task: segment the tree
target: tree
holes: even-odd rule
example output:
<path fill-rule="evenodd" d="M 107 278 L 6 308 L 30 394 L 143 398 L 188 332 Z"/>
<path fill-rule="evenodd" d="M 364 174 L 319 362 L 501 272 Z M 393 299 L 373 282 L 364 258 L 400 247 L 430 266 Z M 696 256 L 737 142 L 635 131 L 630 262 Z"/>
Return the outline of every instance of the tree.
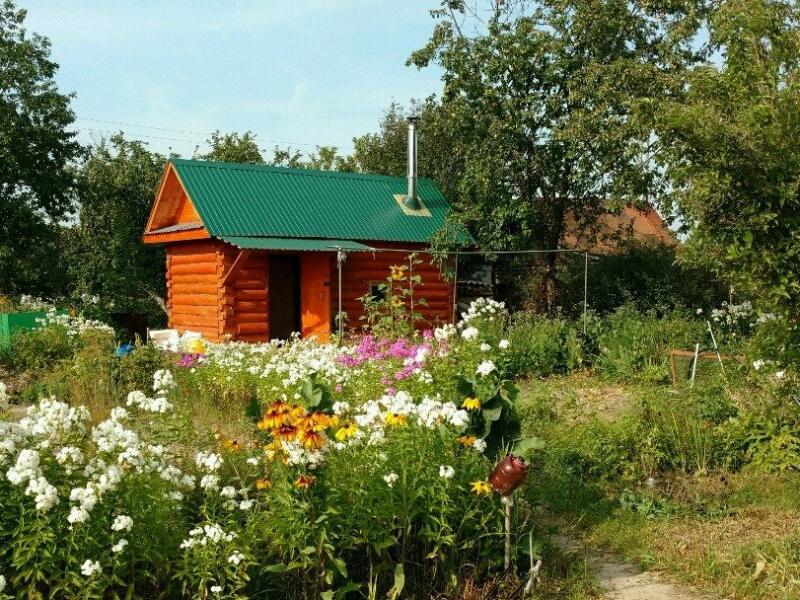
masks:
<path fill-rule="evenodd" d="M 142 239 L 152 204 L 166 164 L 165 156 L 149 151 L 142 142 L 126 140 L 120 132 L 93 149 L 78 171 L 79 224 L 76 229 L 76 238 L 70 262 L 76 300 L 83 296 L 98 296 L 103 315 L 139 313 L 145 315 L 152 326 L 163 322 L 164 316 L 155 298 L 164 297 L 164 251 L 161 247 L 143 245 Z"/>
<path fill-rule="evenodd" d="M 710 47 L 722 60 L 706 62 L 693 70 L 688 80 L 688 97 L 667 104 L 658 127 L 664 146 L 661 156 L 672 185 L 665 199 L 683 218 L 690 233 L 684 258 L 693 263 L 709 265 L 734 283 L 738 291 L 752 294 L 764 304 L 787 312 L 796 319 L 800 316 L 800 120 L 800 12 L 795 2 L 776 0 L 734 0 L 720 4 L 709 19 Z"/>
<path fill-rule="evenodd" d="M 429 44 L 412 55 L 409 62 L 421 68 L 436 62 L 443 70 L 444 87 L 441 108 L 449 140 L 457 140 L 464 160 L 455 198 L 456 217 L 468 227 L 485 249 L 559 248 L 569 215 L 583 228 L 590 228 L 607 205 L 638 204 L 660 186 L 660 173 L 653 160 L 649 116 L 658 109 L 658 98 L 680 92 L 680 74 L 693 57 L 687 33 L 694 22 L 691 3 L 684 9 L 679 0 L 663 7 L 656 3 L 622 0 L 549 0 L 534 4 L 496 0 L 490 3 L 487 21 L 480 20 L 484 12 L 459 0 L 447 0 L 433 15 L 438 20 Z M 551 253 L 545 257 L 541 291 L 548 309 L 554 309 L 557 256 Z"/>
<path fill-rule="evenodd" d="M 204 160 L 227 162 L 257 164 L 263 164 L 264 160 L 253 133 L 248 131 L 243 134 L 233 133 L 222 134 L 217 129 L 207 141 L 211 148 L 207 154 L 199 154 L 195 151 L 195 157 Z"/>
<path fill-rule="evenodd" d="M 396 103 L 391 104 L 385 113 L 378 132 L 370 133 L 354 138 L 354 153 L 348 158 L 354 171 L 397 176 L 407 176 L 407 119 L 411 116 L 418 117 L 418 174 L 433 179 L 447 198 L 454 200 L 458 192 L 458 186 L 463 170 L 463 155 L 460 138 L 452 135 L 454 129 L 448 120 L 448 114 L 433 95 L 424 101 L 412 101 L 407 109 Z"/>
<path fill-rule="evenodd" d="M 317 146 L 315 152 L 305 155 L 297 149 L 275 147 L 272 163 L 275 166 L 302 169 L 308 169 L 332 171 L 351 171 L 355 170 L 351 159 L 340 155 L 336 146 Z"/>
<path fill-rule="evenodd" d="M 58 256 L 53 251 L 59 236 L 57 221 L 68 213 L 72 205 L 74 184 L 73 173 L 68 164 L 81 154 L 81 148 L 68 128 L 75 121 L 70 106 L 71 96 L 58 93 L 54 78 L 58 65 L 49 59 L 50 49 L 48 40 L 36 34 L 29 35 L 24 28 L 25 11 L 16 9 L 11 0 L 5 0 L 0 8 L 0 213 L 3 217 L 0 221 L 0 291 L 8 293 L 28 292 L 50 294 L 57 293 L 59 285 L 51 277 L 46 266 Z"/>

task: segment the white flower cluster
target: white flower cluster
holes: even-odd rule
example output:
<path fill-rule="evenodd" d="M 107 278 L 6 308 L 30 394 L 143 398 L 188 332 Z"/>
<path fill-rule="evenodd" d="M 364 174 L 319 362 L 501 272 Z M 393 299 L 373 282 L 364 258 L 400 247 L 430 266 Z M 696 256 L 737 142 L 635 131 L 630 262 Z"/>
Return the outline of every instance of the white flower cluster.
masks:
<path fill-rule="evenodd" d="M 494 321 L 496 318 L 505 316 L 506 311 L 504 303 L 496 301 L 490 298 L 485 298 L 481 297 L 473 301 L 469 306 L 467 311 L 461 313 L 461 321 L 458 326 L 463 328 L 475 320 L 484 318 L 490 322 Z"/>
<path fill-rule="evenodd" d="M 228 533 L 219 525 L 215 523 L 211 523 L 200 527 L 196 527 L 189 532 L 189 538 L 183 540 L 180 546 L 183 549 L 188 549 L 197 546 L 206 546 L 210 544 L 217 544 L 222 541 L 231 542 L 236 538 L 236 534 L 232 532 Z"/>
<path fill-rule="evenodd" d="M 497 369 L 493 361 L 489 360 L 485 360 L 480 363 L 476 369 L 476 373 L 481 376 L 485 377 L 489 375 Z"/>
<path fill-rule="evenodd" d="M 101 332 L 113 335 L 114 331 L 112 327 L 99 321 L 87 319 L 79 315 L 75 316 L 57 313 L 55 308 L 51 307 L 48 311 L 43 319 L 37 319 L 43 326 L 54 326 L 63 327 L 69 336 L 76 336 L 86 332 Z"/>
<path fill-rule="evenodd" d="M 208 452 L 198 452 L 195 458 L 195 462 L 198 468 L 204 473 L 200 482 L 200 487 L 207 492 L 218 491 L 220 484 L 220 477 L 216 473 L 223 464 L 223 459 L 219 454 Z"/>
<path fill-rule="evenodd" d="M 159 413 L 165 413 L 170 411 L 173 407 L 171 403 L 163 396 L 158 396 L 154 398 L 149 398 L 143 391 L 135 390 L 128 394 L 126 402 L 127 406 L 132 406 L 148 412 Z"/>
<path fill-rule="evenodd" d="M 154 374 L 153 391 L 158 395 L 166 395 L 177 387 L 173 374 L 171 371 L 164 369 L 159 369 Z"/>
<path fill-rule="evenodd" d="M 51 485 L 45 477 L 40 467 L 40 455 L 35 449 L 23 449 L 18 455 L 15 465 L 7 471 L 6 477 L 12 485 L 21 485 L 27 482 L 28 484 L 24 495 L 34 497 L 35 506 L 38 511 L 45 512 L 54 507 L 58 502 L 58 496 L 56 487 Z"/>
<path fill-rule="evenodd" d="M 17 303 L 17 308 L 22 311 L 42 312 L 54 310 L 53 304 L 47 300 L 40 297 L 23 294 Z"/>
<path fill-rule="evenodd" d="M 9 406 L 9 402 L 7 392 L 7 388 L 5 384 L 0 380 L 0 412 L 7 410 Z"/>
<path fill-rule="evenodd" d="M 469 415 L 467 411 L 460 409 L 452 402 L 445 402 L 425 396 L 420 403 L 416 404 L 408 392 L 401 391 L 392 396 L 386 395 L 378 400 L 365 402 L 360 408 L 360 412 L 354 416 L 354 420 L 366 433 L 360 431 L 351 439 L 356 441 L 366 436 L 368 443 L 378 443 L 384 440 L 386 424 L 394 417 L 399 417 L 414 421 L 427 428 L 434 428 L 443 424 L 451 426 L 458 432 L 462 432 L 469 424 Z"/>

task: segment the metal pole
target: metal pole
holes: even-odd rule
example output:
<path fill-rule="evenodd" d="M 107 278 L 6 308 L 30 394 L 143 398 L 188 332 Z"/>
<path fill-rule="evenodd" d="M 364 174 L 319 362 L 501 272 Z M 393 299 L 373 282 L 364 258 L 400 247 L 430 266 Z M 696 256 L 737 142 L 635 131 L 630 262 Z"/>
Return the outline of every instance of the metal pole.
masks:
<path fill-rule="evenodd" d="M 697 343 L 695 349 L 694 358 L 692 367 L 691 378 L 690 388 L 693 388 L 695 380 L 696 371 L 699 354 L 699 348 L 701 344 Z"/>
<path fill-rule="evenodd" d="M 583 315 L 583 334 L 586 335 L 587 331 L 587 324 L 588 302 L 588 259 L 589 255 L 587 251 L 584 254 L 584 292 Z"/>
<path fill-rule="evenodd" d="M 502 500 L 505 505 L 505 520 L 504 518 L 505 534 L 504 561 L 504 567 L 505 571 L 509 570 L 511 563 L 511 509 L 513 502 L 512 498 L 513 492 L 509 496 L 504 496 Z"/>
<path fill-rule="evenodd" d="M 338 345 L 341 346 L 343 342 L 343 321 L 342 298 L 342 264 L 345 258 L 345 254 L 340 247 L 337 251 L 338 288 L 338 313 L 337 317 L 338 335 Z"/>
<path fill-rule="evenodd" d="M 458 274 L 458 265 L 459 255 L 456 251 L 455 258 L 454 276 L 453 287 L 453 298 L 452 319 L 452 323 L 455 324 L 457 317 L 457 296 Z"/>
<path fill-rule="evenodd" d="M 415 333 L 414 322 L 414 293 L 413 270 L 414 255 L 410 253 L 408 257 L 409 267 L 409 272 L 408 279 L 410 296 L 409 294 L 410 302 L 409 308 L 410 328 L 409 336 L 413 337 Z"/>

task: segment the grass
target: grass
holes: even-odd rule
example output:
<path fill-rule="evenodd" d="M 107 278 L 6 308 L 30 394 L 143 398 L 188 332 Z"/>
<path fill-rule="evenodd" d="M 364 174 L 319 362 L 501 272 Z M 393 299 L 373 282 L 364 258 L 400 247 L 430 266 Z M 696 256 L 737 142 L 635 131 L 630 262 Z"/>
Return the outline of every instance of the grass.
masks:
<path fill-rule="evenodd" d="M 681 429 L 680 408 L 675 409 L 674 429 L 664 433 L 689 440 L 687 449 L 676 444 L 677 462 L 686 461 L 688 474 L 679 468 L 644 482 L 641 477 L 643 458 L 626 454 L 624 441 L 629 422 L 641 418 L 641 405 L 657 395 L 669 402 L 678 396 L 670 387 L 608 384 L 586 372 L 568 376 L 522 383 L 521 405 L 527 430 L 543 437 L 548 445 L 539 464 L 533 465 L 537 482 L 533 493 L 561 534 L 583 538 L 591 548 L 609 550 L 626 560 L 727 598 L 778 600 L 800 597 L 800 533 L 797 526 L 800 515 L 800 476 L 794 472 L 774 476 L 750 468 L 734 474 L 697 463 L 707 452 L 702 435 Z M 635 465 L 638 477 L 625 468 L 630 461 Z"/>

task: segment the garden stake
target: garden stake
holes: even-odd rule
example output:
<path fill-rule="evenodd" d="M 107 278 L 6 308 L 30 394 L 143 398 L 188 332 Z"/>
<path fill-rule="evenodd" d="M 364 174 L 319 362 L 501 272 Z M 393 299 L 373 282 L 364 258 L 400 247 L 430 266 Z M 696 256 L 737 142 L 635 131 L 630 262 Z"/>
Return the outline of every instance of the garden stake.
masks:
<path fill-rule="evenodd" d="M 542 564 L 542 560 L 540 557 L 534 564 L 533 551 L 533 529 L 529 533 L 529 554 L 530 562 L 529 577 L 527 582 L 523 591 L 523 595 L 531 594 L 535 589 L 536 582 L 538 581 L 539 574 Z"/>
<path fill-rule="evenodd" d="M 693 361 L 692 366 L 691 380 L 690 387 L 693 388 L 695 380 L 696 369 L 697 365 L 699 352 L 699 348 L 700 344 L 697 343 L 695 349 L 694 357 Z"/>
<path fill-rule="evenodd" d="M 337 250 L 338 287 L 338 312 L 337 316 L 338 324 L 338 345 L 341 346 L 343 342 L 342 301 L 342 264 L 347 257 L 340 247 Z"/>
<path fill-rule="evenodd" d="M 505 505 L 505 537 L 504 560 L 504 570 L 508 572 L 511 562 L 511 509 L 513 502 L 513 492 L 507 496 L 503 496 L 502 500 Z"/>

